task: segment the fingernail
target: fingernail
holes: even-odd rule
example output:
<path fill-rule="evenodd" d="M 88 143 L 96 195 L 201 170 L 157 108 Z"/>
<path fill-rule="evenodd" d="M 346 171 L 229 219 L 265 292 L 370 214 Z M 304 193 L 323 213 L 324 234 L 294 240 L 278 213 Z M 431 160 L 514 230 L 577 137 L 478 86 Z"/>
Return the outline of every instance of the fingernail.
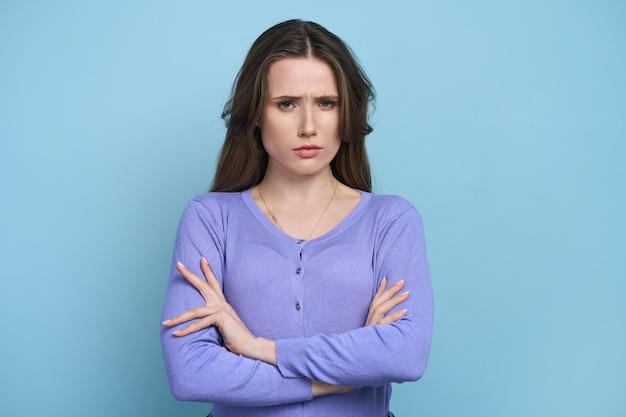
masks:
<path fill-rule="evenodd" d="M 169 319 L 164 321 L 161 323 L 164 325 L 166 325 L 171 322 L 171 319 Z"/>
<path fill-rule="evenodd" d="M 205 257 L 202 257 L 201 259 L 203 264 L 208 265 L 208 263 Z"/>
<path fill-rule="evenodd" d="M 404 283 L 404 279 L 403 279 L 399 281 L 394 285 L 403 285 Z"/>
<path fill-rule="evenodd" d="M 177 265 L 181 267 L 186 269 L 185 265 L 183 263 L 179 261 L 177 261 Z"/>

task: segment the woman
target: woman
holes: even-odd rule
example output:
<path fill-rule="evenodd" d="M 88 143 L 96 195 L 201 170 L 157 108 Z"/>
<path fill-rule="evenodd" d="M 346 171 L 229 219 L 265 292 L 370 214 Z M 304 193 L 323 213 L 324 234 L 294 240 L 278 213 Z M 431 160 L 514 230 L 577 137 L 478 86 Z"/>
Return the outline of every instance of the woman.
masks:
<path fill-rule="evenodd" d="M 367 121 L 368 106 L 373 97 L 372 86 L 345 43 L 316 23 L 291 20 L 268 29 L 253 44 L 240 71 L 223 115 L 228 128 L 211 191 L 193 199 L 183 213 L 175 244 L 174 259 L 163 312 L 162 344 L 167 372 L 173 394 L 177 399 L 213 402 L 212 417 L 281 416 L 361 416 L 384 417 L 388 411 L 392 383 L 420 379 L 429 355 L 432 320 L 432 295 L 420 216 L 408 202 L 398 197 L 371 195 L 371 179 L 363 138 L 372 130 Z"/>

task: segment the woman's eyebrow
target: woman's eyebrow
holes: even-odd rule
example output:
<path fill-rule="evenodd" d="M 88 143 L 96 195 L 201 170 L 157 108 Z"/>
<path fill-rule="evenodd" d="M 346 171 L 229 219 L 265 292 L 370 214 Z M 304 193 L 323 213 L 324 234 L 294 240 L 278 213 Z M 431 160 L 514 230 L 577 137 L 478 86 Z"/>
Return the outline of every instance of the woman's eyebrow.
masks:
<path fill-rule="evenodd" d="M 297 96 L 284 95 L 280 96 L 272 97 L 271 100 L 276 101 L 281 101 L 298 100 L 302 98 L 302 96 Z M 330 95 L 322 95 L 314 98 L 317 100 L 338 100 L 340 96 L 332 94 Z"/>
<path fill-rule="evenodd" d="M 278 101 L 282 101 L 297 100 L 303 98 L 300 96 L 294 96 L 285 95 L 281 96 L 277 96 L 272 98 L 271 100 Z"/>

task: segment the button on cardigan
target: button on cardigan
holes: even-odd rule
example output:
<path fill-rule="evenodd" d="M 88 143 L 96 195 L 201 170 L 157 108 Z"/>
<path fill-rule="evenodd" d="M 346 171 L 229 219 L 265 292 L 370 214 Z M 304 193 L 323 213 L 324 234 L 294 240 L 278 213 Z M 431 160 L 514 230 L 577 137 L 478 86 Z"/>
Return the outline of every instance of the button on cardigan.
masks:
<path fill-rule="evenodd" d="M 226 298 L 253 334 L 276 341 L 277 366 L 235 355 L 222 347 L 220 333 L 213 327 L 179 338 L 172 335 L 173 329 L 162 328 L 161 336 L 164 359 L 172 393 L 177 399 L 212 402 L 214 417 L 348 416 L 381 417 L 388 411 L 391 383 L 418 380 L 424 371 L 430 350 L 433 310 L 433 300 L 421 218 L 412 205 L 400 197 L 375 195 L 363 192 L 356 208 L 330 232 L 309 241 L 296 239 L 279 230 L 260 210 L 248 190 L 240 193 L 208 193 L 197 196 L 189 202 L 180 220 L 162 318 L 171 318 L 193 307 L 204 305 L 201 294 L 176 271 L 175 264 L 179 260 L 201 277 L 199 265 L 202 255 L 207 259 L 222 286 Z M 395 309 L 408 309 L 406 316 L 392 324 L 364 327 L 370 303 L 379 284 L 385 276 L 391 284 L 403 279 L 410 298 Z M 345 393 L 312 398 L 310 380 L 362 388 Z"/>

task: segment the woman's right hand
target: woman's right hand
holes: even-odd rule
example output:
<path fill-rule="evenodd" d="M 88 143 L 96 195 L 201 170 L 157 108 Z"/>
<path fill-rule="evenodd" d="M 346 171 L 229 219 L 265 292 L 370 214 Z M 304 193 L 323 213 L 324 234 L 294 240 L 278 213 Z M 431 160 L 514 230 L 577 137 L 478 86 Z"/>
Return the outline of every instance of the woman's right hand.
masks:
<path fill-rule="evenodd" d="M 176 266 L 180 274 L 200 292 L 207 305 L 193 308 L 162 323 L 167 327 L 173 327 L 183 323 L 192 322 L 188 326 L 172 333 L 177 337 L 181 337 L 209 327 L 215 326 L 219 331 L 223 339 L 224 346 L 233 353 L 275 364 L 275 345 L 273 341 L 255 337 L 247 328 L 230 304 L 226 300 L 220 285 L 206 259 L 202 258 L 201 263 L 201 269 L 204 275 L 204 280 L 185 267 L 182 263 L 178 262 Z"/>
<path fill-rule="evenodd" d="M 409 295 L 408 291 L 398 294 L 404 286 L 404 280 L 401 280 L 385 289 L 387 282 L 387 278 L 385 277 L 378 288 L 370 305 L 365 326 L 387 324 L 395 322 L 406 315 L 407 310 L 403 309 L 387 315 L 392 309 L 408 299 Z"/>

